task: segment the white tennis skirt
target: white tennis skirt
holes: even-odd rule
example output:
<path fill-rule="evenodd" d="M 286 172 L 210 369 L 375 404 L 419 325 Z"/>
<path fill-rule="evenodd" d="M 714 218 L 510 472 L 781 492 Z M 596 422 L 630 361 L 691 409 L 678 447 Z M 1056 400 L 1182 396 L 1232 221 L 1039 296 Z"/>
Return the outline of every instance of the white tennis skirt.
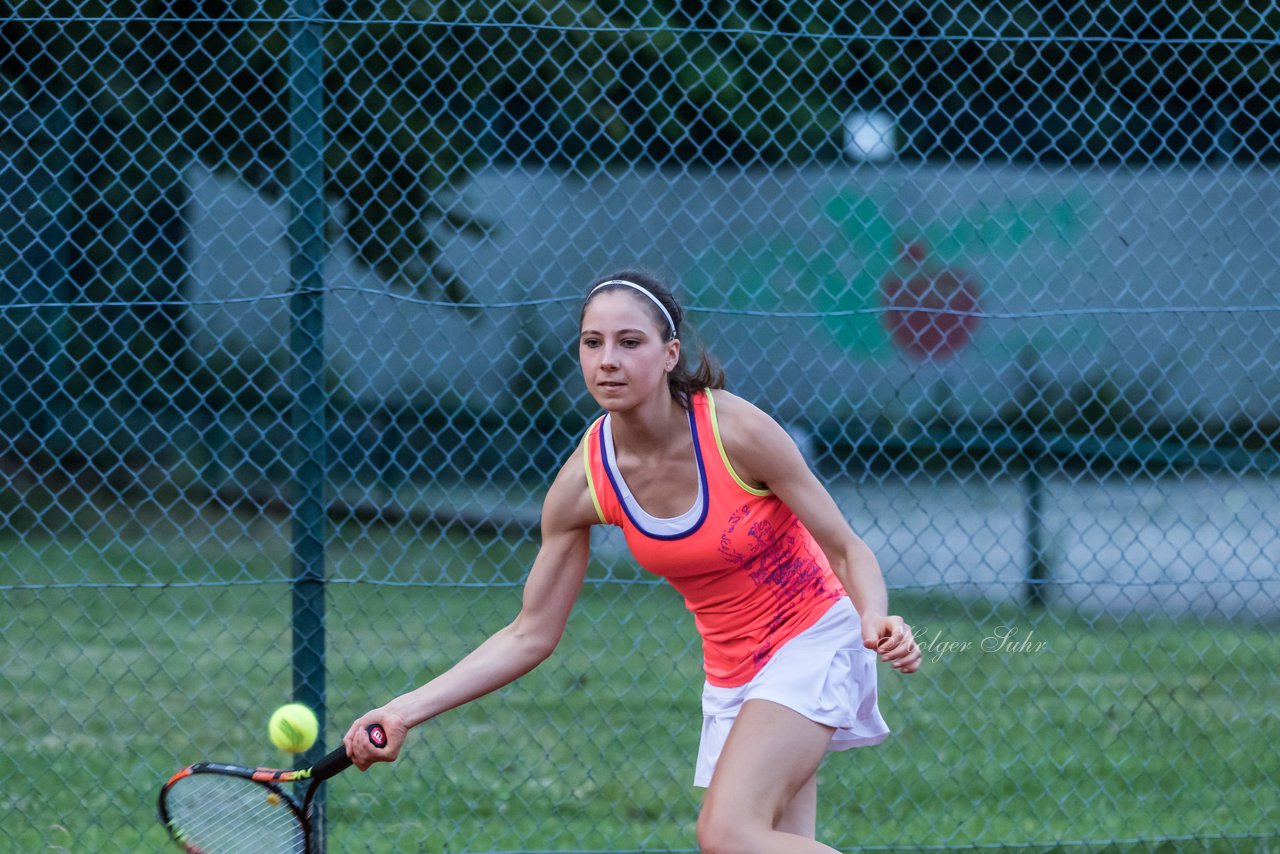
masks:
<path fill-rule="evenodd" d="M 747 684 L 726 688 L 705 683 L 702 698 L 704 719 L 693 785 L 707 788 L 729 733 L 743 703 L 752 699 L 764 699 L 783 705 L 816 722 L 837 728 L 827 750 L 836 751 L 882 743 L 890 732 L 877 707 L 876 653 L 862 646 L 860 616 L 847 597 L 836 602 L 814 625 L 785 643 Z"/>

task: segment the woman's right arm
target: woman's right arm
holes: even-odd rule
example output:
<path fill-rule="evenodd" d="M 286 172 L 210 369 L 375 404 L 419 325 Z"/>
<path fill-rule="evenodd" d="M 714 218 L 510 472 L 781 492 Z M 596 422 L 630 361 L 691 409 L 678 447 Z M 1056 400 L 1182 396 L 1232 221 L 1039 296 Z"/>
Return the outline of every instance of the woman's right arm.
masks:
<path fill-rule="evenodd" d="M 588 559 L 590 526 L 598 522 L 585 477 L 582 455 L 584 449 L 580 445 L 558 474 L 545 498 L 541 522 L 542 542 L 524 587 L 522 606 L 517 617 L 447 671 L 418 688 L 357 719 L 344 736 L 345 747 L 356 765 L 363 770 L 378 761 L 394 761 L 409 729 L 440 714 L 496 690 L 524 675 L 550 656 L 561 637 L 585 575 Z M 362 734 L 370 724 L 379 723 L 387 733 L 388 743 L 384 749 L 375 749 Z"/>

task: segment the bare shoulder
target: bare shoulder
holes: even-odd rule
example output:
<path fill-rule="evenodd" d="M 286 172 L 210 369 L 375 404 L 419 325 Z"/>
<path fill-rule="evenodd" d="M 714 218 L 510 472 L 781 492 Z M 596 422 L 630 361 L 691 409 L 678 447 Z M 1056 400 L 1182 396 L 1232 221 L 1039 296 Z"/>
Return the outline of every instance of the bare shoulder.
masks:
<path fill-rule="evenodd" d="M 542 526 L 544 533 L 558 533 L 587 528 L 600 522 L 586 476 L 585 459 L 585 437 L 565 461 L 547 492 L 543 503 Z"/>
<path fill-rule="evenodd" d="M 721 389 L 711 391 L 716 411 L 718 425 L 721 435 L 721 440 L 727 448 L 731 445 L 736 447 L 743 443 L 750 444 L 769 437 L 786 436 L 786 432 L 772 416 L 748 400 Z"/>
<path fill-rule="evenodd" d="M 723 390 L 713 390 L 711 394 L 714 402 L 721 443 L 733 466 L 740 476 L 749 481 L 766 484 L 776 475 L 779 465 L 794 465 L 801 455 L 789 435 L 773 417 L 751 402 Z"/>

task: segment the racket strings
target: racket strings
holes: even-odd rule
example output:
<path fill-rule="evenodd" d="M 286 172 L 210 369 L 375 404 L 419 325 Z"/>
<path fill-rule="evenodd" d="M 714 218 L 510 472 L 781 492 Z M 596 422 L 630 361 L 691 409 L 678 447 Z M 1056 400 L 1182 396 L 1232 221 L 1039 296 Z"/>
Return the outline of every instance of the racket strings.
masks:
<path fill-rule="evenodd" d="M 265 786 L 243 778 L 220 774 L 192 774 L 176 782 L 167 793 L 166 802 L 171 822 L 171 829 L 178 841 L 204 854 L 306 854 L 303 826 L 286 799 Z"/>

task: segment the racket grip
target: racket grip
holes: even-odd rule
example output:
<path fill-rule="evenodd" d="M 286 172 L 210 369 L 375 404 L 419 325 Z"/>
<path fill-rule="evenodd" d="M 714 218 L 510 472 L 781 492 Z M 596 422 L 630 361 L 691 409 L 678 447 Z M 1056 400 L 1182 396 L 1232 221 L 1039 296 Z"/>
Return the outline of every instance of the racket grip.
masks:
<path fill-rule="evenodd" d="M 311 776 L 313 781 L 322 781 L 328 779 L 350 767 L 353 763 L 346 751 L 345 746 L 339 746 L 321 759 L 313 766 Z M 370 742 L 373 746 L 379 749 L 386 748 L 387 738 L 384 730 L 379 724 L 372 724 L 365 728 Z"/>

